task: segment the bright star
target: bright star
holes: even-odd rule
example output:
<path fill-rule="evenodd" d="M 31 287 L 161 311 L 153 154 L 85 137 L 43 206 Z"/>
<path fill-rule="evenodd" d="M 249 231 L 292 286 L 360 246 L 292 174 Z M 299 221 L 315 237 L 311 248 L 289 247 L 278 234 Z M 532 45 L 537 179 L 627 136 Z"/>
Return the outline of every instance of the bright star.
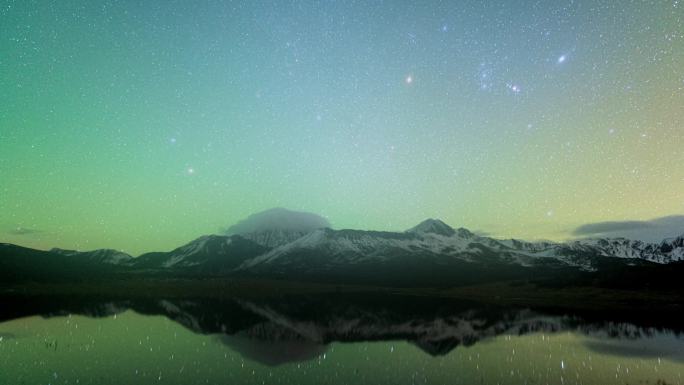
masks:
<path fill-rule="evenodd" d="M 520 86 L 516 84 L 508 83 L 506 86 L 513 92 L 517 94 L 517 93 L 521 92 L 521 88 Z"/>
<path fill-rule="evenodd" d="M 560 64 L 566 61 L 567 57 L 566 55 L 561 55 L 557 60 L 558 63 Z"/>
<path fill-rule="evenodd" d="M 191 167 L 190 167 L 186 169 L 187 173 L 187 174 L 191 175 L 195 173 L 195 169 Z"/>
<path fill-rule="evenodd" d="M 410 75 L 408 75 L 405 79 L 406 84 L 411 84 L 413 81 L 413 77 Z"/>

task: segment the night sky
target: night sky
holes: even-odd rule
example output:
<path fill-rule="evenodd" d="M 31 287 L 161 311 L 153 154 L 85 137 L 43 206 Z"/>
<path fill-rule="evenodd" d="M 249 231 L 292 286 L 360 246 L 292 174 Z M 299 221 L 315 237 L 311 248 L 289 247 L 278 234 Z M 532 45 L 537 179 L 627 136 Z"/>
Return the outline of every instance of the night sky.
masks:
<path fill-rule="evenodd" d="M 203 234 L 215 233 L 254 212 L 277 206 L 323 214 L 337 228 L 404 230 L 429 217 L 499 237 L 566 239 L 577 226 L 600 221 L 645 220 L 684 212 L 684 1 L 451 2 L 353 1 L 298 2 L 146 1 L 4 1 L 0 1 L 0 240 L 33 247 L 116 248 L 132 253 L 173 248 Z"/>

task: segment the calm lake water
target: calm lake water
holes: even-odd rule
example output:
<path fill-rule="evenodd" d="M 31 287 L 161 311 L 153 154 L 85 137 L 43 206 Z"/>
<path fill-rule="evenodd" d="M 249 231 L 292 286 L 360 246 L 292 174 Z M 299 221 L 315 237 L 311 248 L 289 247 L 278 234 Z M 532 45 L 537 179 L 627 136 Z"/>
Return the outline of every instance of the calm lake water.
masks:
<path fill-rule="evenodd" d="M 62 307 L 42 298 L 35 307 L 39 315 L 33 315 L 29 305 L 0 323 L 0 384 L 524 384 L 681 384 L 684 370 L 684 342 L 674 330 L 594 318 L 587 320 L 562 314 L 547 314 L 527 309 L 500 309 L 469 304 L 435 303 L 425 300 L 364 300 L 359 303 L 329 299 L 325 300 L 212 301 L 166 300 L 72 303 Z"/>

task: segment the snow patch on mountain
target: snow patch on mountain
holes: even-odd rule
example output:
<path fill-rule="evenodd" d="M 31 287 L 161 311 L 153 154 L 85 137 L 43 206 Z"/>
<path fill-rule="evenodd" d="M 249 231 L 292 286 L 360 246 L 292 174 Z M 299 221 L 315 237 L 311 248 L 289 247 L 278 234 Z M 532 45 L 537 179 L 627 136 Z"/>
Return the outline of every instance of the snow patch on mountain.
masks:
<path fill-rule="evenodd" d="M 102 263 L 116 265 L 126 264 L 132 261 L 133 257 L 123 252 L 111 249 L 100 249 L 89 251 L 83 251 L 69 250 L 57 248 L 53 248 L 49 252 L 65 256 L 82 258 L 89 261 Z"/>
<path fill-rule="evenodd" d="M 499 244 L 494 241 L 479 237 L 469 232 L 445 231 L 443 227 L 431 227 L 427 226 L 414 231 L 402 233 L 372 231 L 319 229 L 303 236 L 295 241 L 276 248 L 265 254 L 245 262 L 240 268 L 249 268 L 260 264 L 281 263 L 288 263 L 287 256 L 303 252 L 317 252 L 330 258 L 327 262 L 351 264 L 388 260 L 398 255 L 413 255 L 425 258 L 440 256 L 449 256 L 456 259 L 471 261 L 484 252 L 483 245 Z"/>
<path fill-rule="evenodd" d="M 287 244 L 296 240 L 304 236 L 310 232 L 304 231 L 297 231 L 277 229 L 267 230 L 255 232 L 241 234 L 241 236 L 258 244 L 269 248 L 273 248 Z"/>
<path fill-rule="evenodd" d="M 402 233 L 371 231 L 319 229 L 304 235 L 293 241 L 275 248 L 264 254 L 244 262 L 238 269 L 250 269 L 260 265 L 277 265 L 295 267 L 294 260 L 303 255 L 315 258 L 332 266 L 387 261 L 397 257 L 410 255 L 428 261 L 443 257 L 470 262 L 492 263 L 497 260 L 501 263 L 531 267 L 539 264 L 576 267 L 586 271 L 596 271 L 597 258 L 627 258 L 659 263 L 667 263 L 684 259 L 684 237 L 664 241 L 660 245 L 622 239 L 589 239 L 560 243 L 547 241 L 529 242 L 512 239 L 502 240 L 478 236 L 464 228 L 454 229 L 438 219 L 429 219 Z"/>
<path fill-rule="evenodd" d="M 191 242 L 172 251 L 170 257 L 161 265 L 166 268 L 181 266 L 195 266 L 201 263 L 201 261 L 191 261 L 190 258 L 200 254 L 218 253 L 226 249 L 234 241 L 230 236 L 209 235 L 203 236 Z M 213 250 L 209 250 L 211 244 Z"/>
<path fill-rule="evenodd" d="M 411 233 L 426 234 L 430 233 L 444 236 L 449 237 L 455 234 L 456 232 L 454 229 L 445 223 L 438 219 L 434 219 L 430 218 L 420 223 L 411 229 L 407 230 L 407 232 Z"/>

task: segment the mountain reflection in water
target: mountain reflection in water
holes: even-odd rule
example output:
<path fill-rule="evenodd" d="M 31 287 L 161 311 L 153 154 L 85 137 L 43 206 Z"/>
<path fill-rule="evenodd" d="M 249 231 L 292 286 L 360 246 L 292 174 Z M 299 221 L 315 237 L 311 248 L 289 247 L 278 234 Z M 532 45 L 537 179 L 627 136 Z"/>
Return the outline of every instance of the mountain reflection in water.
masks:
<path fill-rule="evenodd" d="M 684 341 L 680 338 L 681 324 L 678 313 L 594 311 L 570 312 L 561 310 L 513 307 L 421 296 L 357 293 L 336 294 L 257 296 L 226 299 L 188 298 L 107 299 L 82 296 L 0 296 L 0 384 L 186 385 L 203 384 L 294 384 L 298 385 L 375 384 L 610 384 L 681 384 L 684 371 Z"/>
<path fill-rule="evenodd" d="M 406 341 L 432 356 L 443 356 L 462 346 L 470 346 L 501 335 L 516 336 L 537 333 L 573 332 L 587 336 L 587 348 L 603 354 L 644 357 L 667 357 L 682 361 L 684 348 L 676 320 L 670 320 L 672 324 L 652 324 L 647 317 L 633 320 L 617 317 L 612 319 L 604 314 L 572 315 L 521 308 L 505 307 L 444 299 L 413 296 L 354 294 L 335 295 L 283 296 L 267 298 L 201 299 L 170 299 L 106 300 L 40 297 L 24 298 L 5 298 L 0 316 L 2 320 L 39 315 L 46 318 L 70 315 L 83 315 L 89 317 L 109 317 L 131 310 L 142 315 L 163 316 L 198 334 L 211 335 L 214 339 L 251 360 L 270 366 L 315 359 L 325 353 L 331 343 L 383 341 Z M 15 336 L 0 330 L 0 338 L 7 340 Z"/>

